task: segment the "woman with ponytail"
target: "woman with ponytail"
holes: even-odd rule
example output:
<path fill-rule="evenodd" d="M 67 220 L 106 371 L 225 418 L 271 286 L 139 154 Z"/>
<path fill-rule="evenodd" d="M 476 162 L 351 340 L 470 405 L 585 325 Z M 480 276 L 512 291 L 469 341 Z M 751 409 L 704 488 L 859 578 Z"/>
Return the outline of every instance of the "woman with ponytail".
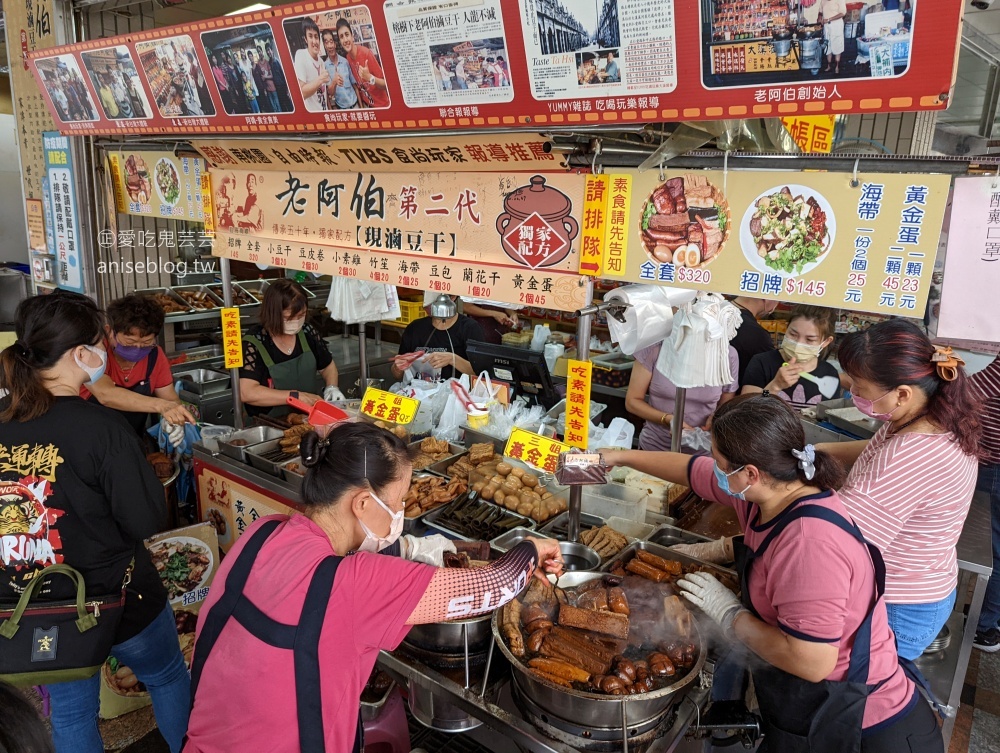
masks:
<path fill-rule="evenodd" d="M 135 432 L 119 413 L 80 398 L 81 387 L 101 379 L 108 357 L 103 344 L 104 318 L 92 300 L 80 295 L 59 291 L 22 300 L 16 312 L 16 342 L 0 354 L 0 388 L 9 394 L 0 401 L 0 523 L 0 601 L 15 602 L 27 583 L 49 564 L 62 563 L 75 568 L 83 577 L 88 597 L 118 592 L 128 576 L 125 604 L 111 653 L 124 666 L 129 667 L 150 692 L 159 728 L 173 753 L 180 751 L 187 724 L 190 700 L 189 679 L 177 639 L 175 622 L 166 591 L 142 541 L 165 528 L 166 516 L 162 486 L 146 459 Z M 100 673 L 88 678 L 49 685 L 52 731 L 57 753 L 104 753 L 98 726 Z M 72 596 L 56 578 L 44 598 L 62 600 Z"/>
<path fill-rule="evenodd" d="M 837 354 L 842 368 L 851 379 L 854 404 L 863 413 L 884 422 L 871 440 L 820 445 L 851 468 L 840 496 L 867 539 L 881 549 L 887 568 L 886 603 L 901 658 L 912 660 L 918 658 L 939 633 L 952 611 L 956 600 L 957 572 L 956 546 L 975 490 L 981 431 L 981 400 L 965 374 L 964 363 L 947 348 L 937 348 L 914 324 L 898 318 L 845 337 Z"/>
<path fill-rule="evenodd" d="M 738 397 L 716 410 L 712 425 L 712 457 L 693 457 L 669 452 L 601 451 L 608 465 L 625 465 L 692 488 L 702 498 L 734 507 L 745 534 L 739 538 L 673 548 L 683 553 L 721 564 L 735 560 L 741 583 L 742 601 L 708 573 L 689 574 L 678 582 L 682 595 L 718 624 L 731 639 L 739 640 L 764 661 L 751 668 L 766 735 L 760 751 L 779 753 L 940 753 L 944 746 L 934 715 L 900 667 L 881 592 L 879 552 L 867 544 L 835 490 L 843 482 L 844 472 L 837 459 L 805 442 L 803 426 L 791 408 L 775 396 L 754 395 Z"/>

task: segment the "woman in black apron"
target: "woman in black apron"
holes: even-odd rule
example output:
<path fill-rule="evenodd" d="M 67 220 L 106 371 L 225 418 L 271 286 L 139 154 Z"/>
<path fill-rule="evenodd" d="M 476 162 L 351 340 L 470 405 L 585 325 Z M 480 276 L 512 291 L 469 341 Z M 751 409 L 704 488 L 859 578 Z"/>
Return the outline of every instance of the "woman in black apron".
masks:
<path fill-rule="evenodd" d="M 630 451 L 605 453 L 606 462 L 632 467 L 690 487 L 702 498 L 734 506 L 745 536 L 701 545 L 698 552 L 719 562 L 734 554 L 740 579 L 742 601 L 708 573 L 691 574 L 678 581 L 685 597 L 721 626 L 727 637 L 741 641 L 762 660 L 750 668 L 766 735 L 760 751 L 783 753 L 941 753 L 944 745 L 934 715 L 898 662 L 882 596 L 884 589 L 884 565 L 877 549 L 867 544 L 833 489 L 843 481 L 844 471 L 832 457 L 806 444 L 801 423 L 783 402 L 766 394 L 739 398 L 718 409 L 712 424 L 712 458 Z"/>
<path fill-rule="evenodd" d="M 279 418 L 289 412 L 287 397 L 294 397 L 311 406 L 321 399 L 332 401 L 345 399 L 337 384 L 339 377 L 336 365 L 325 343 L 311 326 L 305 325 L 308 299 L 302 287 L 291 279 L 270 280 L 262 302 L 259 326 L 252 328 L 244 337 L 244 365 L 240 372 L 240 387 L 242 400 L 250 417 L 264 414 Z"/>

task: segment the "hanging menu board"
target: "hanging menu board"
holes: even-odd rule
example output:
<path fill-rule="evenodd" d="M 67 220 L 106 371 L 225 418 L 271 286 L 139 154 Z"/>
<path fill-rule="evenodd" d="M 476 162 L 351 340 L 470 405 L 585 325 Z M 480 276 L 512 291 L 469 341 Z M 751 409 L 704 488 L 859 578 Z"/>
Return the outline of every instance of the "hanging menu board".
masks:
<path fill-rule="evenodd" d="M 822 27 L 817 18 L 822 2 L 790 13 L 788 3 L 765 0 L 713 0 L 679 3 L 669 0 L 603 0 L 595 3 L 551 0 L 385 0 L 377 5 L 323 0 L 158 29 L 31 53 L 31 68 L 62 133 L 212 134 L 506 127 L 546 128 L 553 126 L 945 109 L 954 81 L 962 3 L 924 2 L 905 11 L 852 12 Z M 841 60 L 828 71 L 825 44 Z"/>
<path fill-rule="evenodd" d="M 195 222 L 204 222 L 204 215 L 201 194 L 201 178 L 206 169 L 204 160 L 198 157 L 178 156 L 171 152 L 125 151 L 108 153 L 108 161 L 114 190 L 116 209 L 121 213 L 143 216 L 164 217 Z"/>

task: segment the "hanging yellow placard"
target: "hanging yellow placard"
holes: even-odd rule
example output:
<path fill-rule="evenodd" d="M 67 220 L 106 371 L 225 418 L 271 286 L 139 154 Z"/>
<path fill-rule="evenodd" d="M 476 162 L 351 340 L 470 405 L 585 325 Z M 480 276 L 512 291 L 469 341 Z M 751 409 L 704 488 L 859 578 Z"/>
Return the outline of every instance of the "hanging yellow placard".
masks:
<path fill-rule="evenodd" d="M 593 363 L 574 360 L 569 360 L 567 366 L 567 394 L 564 439 L 567 444 L 582 450 L 588 450 L 591 383 Z"/>
<path fill-rule="evenodd" d="M 831 115 L 824 115 L 806 116 L 802 115 L 782 118 L 782 122 L 803 153 L 830 153 L 832 148 L 835 116 Z"/>
<path fill-rule="evenodd" d="M 235 308 L 222 308 L 221 313 L 225 369 L 241 368 L 243 364 L 243 354 L 239 310 Z"/>

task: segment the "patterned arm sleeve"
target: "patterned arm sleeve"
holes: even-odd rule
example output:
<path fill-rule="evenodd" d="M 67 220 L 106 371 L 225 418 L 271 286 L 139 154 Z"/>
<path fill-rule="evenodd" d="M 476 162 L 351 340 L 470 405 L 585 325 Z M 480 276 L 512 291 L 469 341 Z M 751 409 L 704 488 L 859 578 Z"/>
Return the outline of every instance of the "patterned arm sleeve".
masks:
<path fill-rule="evenodd" d="M 538 563 L 538 554 L 534 544 L 525 540 L 487 567 L 475 569 L 459 569 L 443 568 L 437 569 L 423 596 L 407 621 L 411 625 L 470 618 L 492 612 L 514 598 L 527 587 Z"/>

